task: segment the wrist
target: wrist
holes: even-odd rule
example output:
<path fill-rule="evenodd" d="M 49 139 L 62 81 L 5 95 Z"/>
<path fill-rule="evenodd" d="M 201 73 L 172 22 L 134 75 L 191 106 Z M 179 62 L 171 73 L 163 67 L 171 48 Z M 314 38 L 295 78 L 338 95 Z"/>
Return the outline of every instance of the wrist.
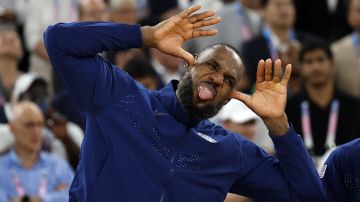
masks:
<path fill-rule="evenodd" d="M 141 30 L 142 40 L 143 47 L 154 47 L 153 40 L 153 31 L 151 26 L 143 26 L 139 29 Z"/>
<path fill-rule="evenodd" d="M 263 120 L 269 131 L 269 135 L 270 134 L 274 136 L 279 136 L 286 135 L 288 132 L 290 127 L 289 126 L 288 120 L 286 114 L 284 113 L 281 117 L 277 118 L 268 118 Z"/>

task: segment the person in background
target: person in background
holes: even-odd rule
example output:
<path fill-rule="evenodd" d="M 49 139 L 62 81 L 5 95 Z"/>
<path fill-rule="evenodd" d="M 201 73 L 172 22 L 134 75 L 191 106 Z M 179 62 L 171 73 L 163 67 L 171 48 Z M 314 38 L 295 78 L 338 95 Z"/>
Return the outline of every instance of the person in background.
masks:
<path fill-rule="evenodd" d="M 0 189 L 4 194 L 7 201 L 12 201 L 16 202 L 25 201 L 37 202 L 64 201 L 68 201 L 68 194 L 69 188 L 74 176 L 73 171 L 70 167 L 64 160 L 41 151 L 42 139 L 42 131 L 44 128 L 45 120 L 41 111 L 37 105 L 28 101 L 24 101 L 16 104 L 13 108 L 13 116 L 9 124 L 10 129 L 15 139 L 14 146 L 10 152 L 4 156 L 0 156 Z"/>
<path fill-rule="evenodd" d="M 67 119 L 57 114 L 52 110 L 48 112 L 49 104 L 49 98 L 48 85 L 44 78 L 36 74 L 30 73 L 26 73 L 19 77 L 15 84 L 14 90 L 12 95 L 11 102 L 5 106 L 7 120 L 11 120 L 13 116 L 12 110 L 11 108 L 16 105 L 17 102 L 25 100 L 31 101 L 37 104 L 47 119 L 46 124 L 47 127 L 43 134 L 44 138 L 43 145 L 43 150 L 48 151 L 59 156 L 69 161 L 74 168 L 75 168 L 79 160 L 80 146 L 84 135 L 82 130 L 75 124 L 66 120 Z M 6 124 L 0 126 L 0 131 L 2 131 L 2 136 L 12 137 L 11 132 L 7 129 L 8 125 Z M 13 138 L 11 142 L 7 141 L 7 145 L 2 146 L 4 150 L 10 148 L 14 142 Z"/>
<path fill-rule="evenodd" d="M 184 69 L 181 67 L 185 66 L 180 58 L 165 54 L 157 49 L 153 48 L 149 48 L 148 51 L 149 55 L 149 59 L 154 70 L 156 71 L 158 79 L 158 84 L 156 85 L 160 88 L 164 87 L 169 82 L 174 79 L 180 79 L 184 73 Z M 149 0 L 148 4 L 150 12 L 149 17 L 141 22 L 142 25 L 151 25 L 149 26 L 155 25 L 168 18 L 178 13 L 179 9 L 177 1 L 171 0 L 172 1 L 163 0 L 159 2 L 156 0 Z"/>
<path fill-rule="evenodd" d="M 340 146 L 332 152 L 324 164 L 320 172 L 320 177 L 322 181 L 324 189 L 326 193 L 327 199 L 328 202 L 349 201 L 360 201 L 359 186 L 360 188 L 360 161 L 357 159 L 360 159 L 360 139 L 358 138 Z"/>
<path fill-rule="evenodd" d="M 85 127 L 85 122 L 77 108 L 76 108 L 74 103 L 69 96 L 63 86 L 55 74 L 53 78 L 57 87 L 57 91 L 54 95 L 50 103 L 51 107 L 51 111 L 57 111 L 62 115 L 57 117 L 62 117 L 69 121 L 74 123 L 84 129 Z M 109 14 L 107 4 L 102 0 L 80 0 L 77 8 L 79 16 L 79 22 L 96 21 L 103 22 L 109 20 Z M 101 55 L 105 55 L 105 53 L 101 53 Z"/>
<path fill-rule="evenodd" d="M 221 23 L 213 26 L 219 32 L 213 37 L 209 37 L 196 39 L 192 41 L 189 45 L 189 49 L 193 52 L 198 52 L 207 46 L 211 45 L 215 42 L 220 43 L 225 43 L 233 46 L 237 48 L 239 52 L 241 52 L 240 48 L 244 42 L 250 40 L 254 36 L 258 35 L 261 29 L 261 18 L 260 13 L 253 9 L 254 2 L 260 2 L 260 0 L 237 0 L 227 3 L 224 2 L 224 6 L 220 9 L 219 8 L 218 14 L 221 18 Z"/>
<path fill-rule="evenodd" d="M 298 63 L 298 54 L 300 50 L 300 43 L 304 42 L 308 38 L 308 34 L 300 32 L 294 30 L 295 14 L 295 9 L 293 0 L 261 0 L 261 12 L 263 16 L 264 24 L 262 32 L 249 41 L 245 42 L 242 47 L 241 51 L 246 69 L 248 73 L 251 87 L 255 84 L 256 76 L 256 65 L 259 60 L 265 58 L 271 58 L 272 60 L 281 59 L 286 64 L 292 64 L 293 66 L 292 78 L 289 83 L 288 90 L 289 96 L 297 92 L 300 81 Z M 251 89 L 247 90 L 251 92 Z"/>
<path fill-rule="evenodd" d="M 125 66 L 123 70 L 129 73 L 129 75 L 137 81 L 143 84 L 145 88 L 152 90 L 154 90 L 159 89 L 158 84 L 157 75 L 151 64 L 147 59 L 147 58 L 142 57 L 138 57 L 129 61 Z"/>
<path fill-rule="evenodd" d="M 109 14 L 107 4 L 103 1 L 105 0 L 79 0 L 78 9 L 79 21 L 83 22 L 90 21 L 102 21 L 104 22 L 109 20 Z"/>
<path fill-rule="evenodd" d="M 301 92 L 288 100 L 286 110 L 289 120 L 303 138 L 306 146 L 309 150 L 317 163 L 318 159 L 329 149 L 337 145 L 343 144 L 360 136 L 360 104 L 358 99 L 345 93 L 337 88 L 334 81 L 335 73 L 335 65 L 333 56 L 328 44 L 320 39 L 311 39 L 304 45 L 300 54 L 302 76 L 304 81 L 304 85 Z"/>
<path fill-rule="evenodd" d="M 1 0 L 0 3 L 0 31 L 9 30 L 18 30 L 23 24 L 26 12 L 26 0 Z"/>
<path fill-rule="evenodd" d="M 134 0 L 110 0 L 109 2 L 109 6 L 111 11 L 110 18 L 111 22 L 120 23 L 131 24 L 135 24 L 138 22 L 137 15 L 137 7 L 136 3 L 138 3 Z M 130 50 L 118 51 L 113 51 L 107 52 L 107 53 L 106 57 L 113 63 L 122 68 L 123 67 L 131 60 L 136 57 L 140 57 L 144 55 L 143 50 L 139 49 L 128 49 Z"/>
<path fill-rule="evenodd" d="M 5 103 L 10 101 L 10 96 L 12 89 L 13 91 L 14 84 L 16 80 L 21 74 L 17 67 L 18 63 L 23 55 L 22 44 L 18 34 L 14 31 L 0 31 L 0 106 L 6 105 Z M 4 118 L 5 113 L 3 110 L 0 110 L 0 122 L 4 122 L 5 116 Z"/>
<path fill-rule="evenodd" d="M 360 98 L 360 42 L 359 38 L 360 32 L 360 0 L 350 0 L 348 8 L 347 17 L 349 25 L 350 24 L 354 31 L 350 34 L 333 43 L 331 47 L 334 54 L 334 57 L 337 70 L 335 79 L 339 88 L 340 89 L 356 97 Z"/>
<path fill-rule="evenodd" d="M 116 22 L 120 23 L 133 24 L 137 23 L 137 19 L 136 0 L 110 0 L 109 3 L 110 11 L 111 9 L 110 20 L 112 22 Z"/>
<path fill-rule="evenodd" d="M 28 0 L 27 5 L 27 12 L 24 24 L 24 36 L 26 44 L 26 48 L 31 52 L 30 59 L 30 66 L 29 71 L 37 73 L 41 75 L 48 82 L 49 86 L 49 91 L 51 95 L 59 90 L 63 89 L 62 85 L 58 84 L 56 80 L 54 82 L 54 76 L 49 59 L 47 52 L 46 52 L 42 38 L 45 30 L 48 25 L 58 22 L 73 22 L 78 20 L 78 0 Z"/>
<path fill-rule="evenodd" d="M 294 0 L 296 9 L 296 18 L 295 29 L 311 33 L 323 39 L 328 42 L 332 42 L 338 39 L 351 32 L 351 28 L 348 24 L 346 20 L 347 5 L 350 0 Z"/>

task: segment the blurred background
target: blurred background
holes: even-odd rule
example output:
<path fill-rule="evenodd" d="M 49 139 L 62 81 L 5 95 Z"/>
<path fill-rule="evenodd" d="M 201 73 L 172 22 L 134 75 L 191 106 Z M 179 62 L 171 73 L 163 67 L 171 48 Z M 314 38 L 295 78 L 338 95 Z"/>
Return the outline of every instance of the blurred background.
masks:
<path fill-rule="evenodd" d="M 10 152 L 17 141 L 8 123 L 13 119 L 12 106 L 19 101 L 27 100 L 36 103 L 46 119 L 42 132 L 41 151 L 52 153 L 67 162 L 74 171 L 79 160 L 80 147 L 84 134 L 83 130 L 86 124 L 59 80 L 53 70 L 43 43 L 43 34 L 48 26 L 60 22 L 89 21 L 108 21 L 119 23 L 153 25 L 168 18 L 193 4 L 202 4 L 202 10 L 214 9 L 222 19 L 221 23 L 215 26 L 218 30 L 217 36 L 191 40 L 186 45 L 185 49 L 194 54 L 214 43 L 226 43 L 236 48 L 242 57 L 246 72 L 236 89 L 251 94 L 254 88 L 257 64 L 260 59 L 281 59 L 284 65 L 290 63 L 294 66 L 288 89 L 289 96 L 286 111 L 290 122 L 301 136 L 316 165 L 320 166 L 328 153 L 336 147 L 360 136 L 360 43 L 359 39 L 360 29 L 360 0 L 170 0 L 0 0 L 0 154 L 4 156 Z M 126 51 L 112 52 L 104 52 L 100 54 L 127 72 L 146 87 L 152 90 L 160 89 L 172 79 L 180 79 L 185 71 L 183 60 L 165 54 L 155 49 L 131 49 Z M 241 102 L 233 100 L 213 120 L 228 129 L 238 133 L 253 141 L 272 155 L 276 155 L 270 138 L 262 120 Z M 252 199 L 231 197 L 227 201 L 248 201 Z"/>

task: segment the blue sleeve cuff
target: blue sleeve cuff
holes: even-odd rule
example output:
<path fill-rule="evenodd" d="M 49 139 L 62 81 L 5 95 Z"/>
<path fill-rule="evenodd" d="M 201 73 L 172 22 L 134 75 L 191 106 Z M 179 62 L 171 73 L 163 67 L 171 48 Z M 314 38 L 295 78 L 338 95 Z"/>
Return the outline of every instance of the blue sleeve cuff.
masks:
<path fill-rule="evenodd" d="M 134 44 L 132 44 L 133 48 L 141 48 L 143 44 L 141 30 L 141 25 L 126 25 L 129 26 L 129 31 L 132 33 L 134 33 L 134 41 L 133 39 Z M 132 41 L 133 40 L 129 40 L 130 44 Z"/>
<path fill-rule="evenodd" d="M 296 150 L 303 148 L 303 145 L 301 137 L 296 132 L 292 124 L 289 124 L 290 126 L 289 130 L 286 135 L 276 136 L 270 134 L 270 136 L 274 144 L 274 146 L 277 154 L 278 153 L 289 153 L 289 151 Z"/>

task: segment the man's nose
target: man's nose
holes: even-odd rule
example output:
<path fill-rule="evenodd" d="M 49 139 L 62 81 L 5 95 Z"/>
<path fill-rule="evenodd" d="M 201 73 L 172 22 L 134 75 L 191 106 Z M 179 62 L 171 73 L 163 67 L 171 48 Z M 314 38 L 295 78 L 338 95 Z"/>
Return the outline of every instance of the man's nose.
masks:
<path fill-rule="evenodd" d="M 215 73 L 210 76 L 212 82 L 217 85 L 220 86 L 223 84 L 224 80 L 223 73 L 219 72 L 217 73 Z"/>

